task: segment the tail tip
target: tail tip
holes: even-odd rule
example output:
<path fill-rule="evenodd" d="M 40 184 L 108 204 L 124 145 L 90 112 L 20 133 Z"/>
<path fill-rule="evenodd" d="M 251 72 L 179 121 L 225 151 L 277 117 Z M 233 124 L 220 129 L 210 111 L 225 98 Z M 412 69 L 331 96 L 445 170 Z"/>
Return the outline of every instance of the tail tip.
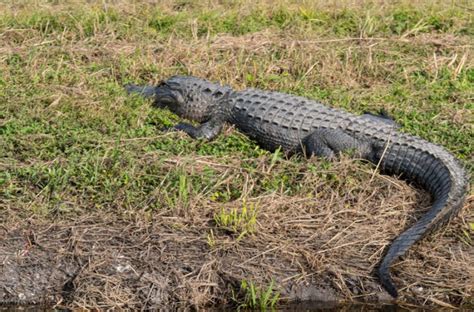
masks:
<path fill-rule="evenodd" d="M 380 282 L 383 287 L 393 298 L 397 298 L 398 296 L 398 291 L 391 278 L 389 274 L 389 273 L 388 269 L 384 269 L 382 268 L 378 270 L 378 275 Z"/>

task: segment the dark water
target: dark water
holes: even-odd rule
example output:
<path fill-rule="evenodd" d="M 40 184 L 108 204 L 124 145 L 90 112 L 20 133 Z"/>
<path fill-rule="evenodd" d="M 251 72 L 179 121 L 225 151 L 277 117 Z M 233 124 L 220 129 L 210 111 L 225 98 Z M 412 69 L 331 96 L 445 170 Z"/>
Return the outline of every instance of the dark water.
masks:
<path fill-rule="evenodd" d="M 436 306 L 402 306 L 394 304 L 343 304 L 323 302 L 320 303 L 316 302 L 307 302 L 309 303 L 292 304 L 279 307 L 272 311 L 287 312 L 299 311 L 314 312 L 334 312 L 338 311 L 347 312 L 361 312 L 372 311 L 395 312 L 420 311 L 453 311 L 452 309 Z M 474 312 L 474 307 L 464 306 L 466 307 L 459 307 L 456 311 L 466 311 Z"/>
<path fill-rule="evenodd" d="M 417 307 L 413 306 L 407 307 L 391 304 L 343 304 L 323 302 L 309 302 L 305 303 L 282 305 L 274 309 L 270 308 L 265 311 L 286 312 L 294 312 L 298 311 L 307 312 L 365 312 L 371 311 L 394 312 L 421 311 L 453 311 L 449 309 L 437 307 Z M 32 306 L 12 305 L 10 306 L 0 305 L 0 312 L 15 312 L 24 311 L 28 312 L 37 311 L 43 312 L 50 311 L 68 311 L 70 310 L 47 307 L 30 305 Z M 209 309 L 203 309 L 200 311 L 211 311 L 215 312 L 226 311 L 237 311 L 236 308 L 213 308 Z M 474 309 L 461 307 L 456 311 L 474 311 Z M 183 311 L 180 309 L 176 309 L 176 311 Z M 242 311 L 251 311 L 249 310 L 239 310 Z"/>
<path fill-rule="evenodd" d="M 378 311 L 391 312 L 398 312 L 413 311 L 413 309 L 408 309 L 397 305 L 389 304 L 343 304 L 323 302 L 319 303 L 317 302 L 307 302 L 309 303 L 294 304 L 288 305 L 275 309 L 275 311 L 286 312 L 300 311 L 317 312 L 321 311 L 328 312 L 334 312 L 338 311 L 347 312 Z M 416 309 L 418 311 L 424 311 L 421 307 L 420 310 Z"/>
<path fill-rule="evenodd" d="M 372 311 L 395 312 L 420 311 L 453 311 L 449 309 L 430 306 L 431 307 L 419 307 L 413 306 L 405 307 L 393 304 L 351 304 L 346 304 L 322 302 L 306 302 L 304 303 L 281 305 L 275 308 L 269 308 L 264 311 L 271 312 L 325 312 L 367 312 Z M 203 308 L 203 311 L 221 312 L 228 311 L 238 311 L 238 308 L 215 308 L 208 310 Z M 240 309 L 241 312 L 254 311 L 260 311 L 258 310 Z M 456 311 L 474 311 L 471 309 L 462 309 L 462 308 Z"/>
<path fill-rule="evenodd" d="M 69 310 L 61 309 L 55 309 L 51 307 L 40 306 L 36 305 L 0 305 L 0 312 L 21 312 L 19 311 L 30 312 L 36 311 L 43 312 L 56 311 L 60 312 L 63 311 L 67 311 Z"/>

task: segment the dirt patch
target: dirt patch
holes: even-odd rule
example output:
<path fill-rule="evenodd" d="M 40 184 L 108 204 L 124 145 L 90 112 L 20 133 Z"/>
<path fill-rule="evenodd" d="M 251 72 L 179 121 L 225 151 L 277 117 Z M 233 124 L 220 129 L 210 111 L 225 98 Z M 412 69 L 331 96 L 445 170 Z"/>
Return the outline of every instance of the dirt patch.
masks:
<path fill-rule="evenodd" d="M 113 213 L 108 211 L 71 220 L 58 220 L 53 223 L 39 220 L 17 221 L 0 229 L 0 254 L 1 264 L 0 299 L 2 303 L 46 303 L 75 308 L 155 308 L 175 306 L 198 307 L 238 304 L 244 295 L 239 289 L 243 280 L 251 281 L 263 288 L 275 280 L 276 290 L 285 302 L 312 301 L 324 302 L 347 301 L 387 302 L 392 300 L 381 288 L 372 272 L 390 241 L 428 206 L 428 198 L 397 179 L 376 175 L 370 187 L 363 187 L 363 195 L 354 193 L 360 186 L 349 178 L 341 187 L 354 186 L 345 191 L 321 189 L 315 199 L 274 194 L 262 197 L 223 203 L 200 199 L 185 209 L 169 209 L 154 213 L 145 211 Z M 406 304 L 462 305 L 472 300 L 472 275 L 473 259 L 467 220 L 472 218 L 472 196 L 461 215 L 446 227 L 415 246 L 393 269 L 393 275 L 403 294 L 399 301 Z M 214 217 L 223 209 L 228 211 L 252 203 L 258 208 L 257 222 L 254 231 L 241 237 L 217 225 Z M 370 178 L 370 173 L 347 161 L 336 164 L 336 172 L 356 170 L 361 174 L 360 179 Z M 310 173 L 302 179 L 314 179 Z"/>

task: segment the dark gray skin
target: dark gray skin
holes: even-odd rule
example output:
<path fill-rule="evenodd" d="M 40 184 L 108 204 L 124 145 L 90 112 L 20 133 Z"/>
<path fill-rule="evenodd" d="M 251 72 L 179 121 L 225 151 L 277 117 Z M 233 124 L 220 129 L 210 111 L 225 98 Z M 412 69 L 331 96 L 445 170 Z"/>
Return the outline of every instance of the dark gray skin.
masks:
<path fill-rule="evenodd" d="M 365 114 L 360 116 L 354 115 L 338 109 L 327 107 L 313 100 L 288 94 L 251 89 L 236 92 L 229 87 L 191 76 L 174 76 L 156 86 L 140 87 L 131 85 L 126 87 L 128 92 L 139 93 L 154 100 L 154 104 L 159 107 L 165 107 L 185 118 L 200 122 L 199 128 L 183 122 L 178 124 L 172 129 L 184 131 L 194 138 L 203 138 L 210 140 L 217 136 L 226 122 L 232 124 L 269 151 L 280 147 L 289 154 L 299 153 L 332 159 L 342 152 L 350 150 L 354 155 L 378 165 L 382 172 L 390 174 L 401 175 L 404 179 L 415 182 L 431 193 L 433 200 L 432 208 L 393 241 L 379 265 L 377 272 L 382 285 L 391 296 L 397 297 L 398 293 L 389 273 L 390 265 L 426 234 L 446 222 L 460 210 L 469 186 L 468 175 L 458 160 L 442 147 L 413 136 L 397 131 L 399 125 L 384 115 Z"/>

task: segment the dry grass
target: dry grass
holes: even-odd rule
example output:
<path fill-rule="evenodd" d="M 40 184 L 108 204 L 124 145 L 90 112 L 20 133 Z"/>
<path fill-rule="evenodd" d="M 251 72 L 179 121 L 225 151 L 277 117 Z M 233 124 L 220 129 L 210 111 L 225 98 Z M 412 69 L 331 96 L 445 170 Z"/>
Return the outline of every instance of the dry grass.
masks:
<path fill-rule="evenodd" d="M 429 207 L 429 197 L 396 178 L 374 174 L 372 166 L 347 159 L 331 164 L 315 159 L 285 158 L 264 151 L 229 127 L 215 142 L 196 142 L 179 133 L 163 134 L 156 129 L 177 120 L 169 113 L 151 109 L 148 102 L 126 96 L 121 87 L 126 82 L 154 83 L 173 74 L 190 74 L 229 84 L 236 88 L 259 87 L 309 96 L 355 112 L 388 110 L 407 131 L 446 146 L 472 169 L 474 65 L 469 3 L 418 1 L 374 1 L 360 2 L 281 1 L 275 6 L 269 1 L 211 1 L 199 4 L 189 1 L 117 1 L 88 6 L 82 1 L 52 2 L 34 1 L 1 2 L 0 7 L 0 171 L 0 271 L 6 279 L 0 288 L 0 301 L 45 301 L 72 308 L 157 308 L 172 305 L 197 308 L 232 303 L 232 290 L 239 301 L 245 294 L 237 292 L 243 279 L 264 287 L 274 280 L 284 300 L 388 301 L 372 271 L 390 242 Z M 401 289 L 400 305 L 458 306 L 472 304 L 474 255 L 471 251 L 474 217 L 471 194 L 458 218 L 415 246 L 393 269 L 394 280 Z M 257 207 L 255 230 L 241 238 L 216 224 L 214 216 L 223 210 L 241 209 L 246 203 Z"/>
<path fill-rule="evenodd" d="M 421 214 L 428 204 L 428 200 L 397 179 L 376 175 L 371 184 L 365 183 L 373 174 L 367 166 L 355 166 L 351 160 L 343 160 L 329 170 L 311 172 L 303 162 L 296 165 L 302 185 L 313 186 L 313 191 L 307 195 L 287 196 L 278 192 L 257 197 L 241 194 L 257 207 L 258 221 L 255 232 L 238 241 L 237 235 L 219 228 L 212 218 L 223 207 L 228 210 L 242 205 L 242 199 L 223 204 L 210 200 L 206 193 L 198 193 L 186 209 L 171 208 L 154 213 L 141 209 L 123 211 L 120 215 L 104 212 L 72 219 L 58 220 L 53 225 L 32 219 L 27 226 L 12 223 L 0 233 L 7 238 L 3 244 L 4 270 L 12 270 L 6 280 L 12 284 L 11 294 L 37 292 L 38 285 L 21 282 L 32 273 L 14 269 L 18 260 L 28 267 L 37 266 L 38 281 L 43 281 L 44 293 L 61 294 L 61 288 L 69 279 L 74 285 L 74 296 L 55 297 L 59 304 L 84 308 L 131 307 L 145 306 L 151 308 L 179 305 L 201 306 L 230 303 L 232 289 L 237 289 L 241 280 L 250 279 L 259 285 L 265 285 L 274 279 L 284 300 L 386 300 L 372 272 L 384 249 L 396 235 Z M 403 286 L 401 302 L 415 304 L 459 305 L 472 295 L 469 268 L 474 265 L 470 245 L 465 243 L 468 237 L 459 237 L 467 225 L 468 211 L 464 209 L 463 214 L 447 227 L 416 246 L 394 269 L 395 282 Z M 225 184 L 241 175 L 246 182 L 242 186 L 250 195 L 261 177 L 279 170 L 280 164 L 270 171 L 267 162 L 261 162 L 253 175 L 241 170 L 242 164 L 232 158 L 226 166 L 208 157 L 179 157 L 168 159 L 166 166 L 182 164 L 185 172 L 196 173 L 212 166 Z M 213 231 L 213 244 L 209 245 L 208 234 Z M 329 181 L 324 175 L 335 175 Z M 339 180 L 336 175 L 347 177 Z"/>

